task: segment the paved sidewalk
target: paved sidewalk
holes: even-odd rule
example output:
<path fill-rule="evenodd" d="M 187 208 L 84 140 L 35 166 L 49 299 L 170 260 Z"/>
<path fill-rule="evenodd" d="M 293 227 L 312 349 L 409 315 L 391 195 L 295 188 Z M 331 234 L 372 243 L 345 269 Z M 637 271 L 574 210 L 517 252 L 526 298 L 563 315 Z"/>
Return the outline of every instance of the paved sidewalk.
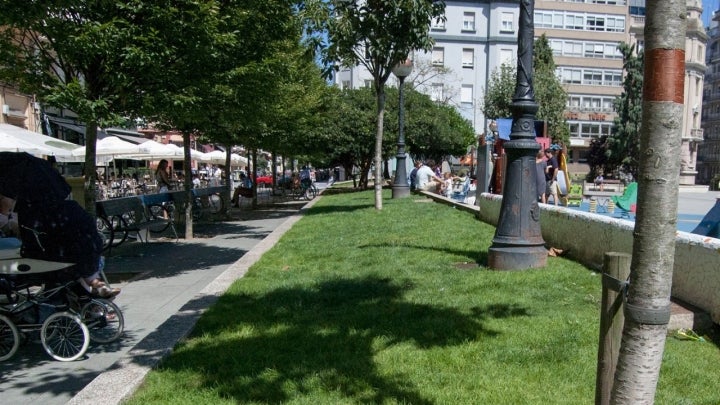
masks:
<path fill-rule="evenodd" d="M 25 342 L 13 358 L 0 364 L 0 390 L 3 404 L 87 404 L 92 403 L 115 404 L 132 394 L 149 370 L 164 356 L 170 352 L 178 340 L 187 335 L 203 311 L 217 299 L 234 280 L 243 276 L 249 267 L 266 251 L 301 217 L 297 214 L 305 202 L 291 202 L 250 211 L 245 207 L 233 210 L 233 221 L 195 224 L 194 240 L 156 239 L 149 243 L 127 242 L 116 248 L 106 262 L 106 273 L 113 283 L 124 289 L 115 301 L 123 311 L 125 318 L 125 332 L 119 341 L 104 345 L 92 343 L 84 360 L 65 363 L 52 360 L 38 342 Z"/>

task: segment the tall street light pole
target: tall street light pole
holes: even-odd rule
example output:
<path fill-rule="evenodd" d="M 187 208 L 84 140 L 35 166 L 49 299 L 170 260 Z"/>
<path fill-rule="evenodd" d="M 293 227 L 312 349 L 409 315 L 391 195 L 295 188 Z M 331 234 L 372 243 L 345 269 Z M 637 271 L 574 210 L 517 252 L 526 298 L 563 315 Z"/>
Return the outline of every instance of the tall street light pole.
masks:
<path fill-rule="evenodd" d="M 394 181 L 392 187 L 392 198 L 402 198 L 410 195 L 410 191 L 407 176 L 404 129 L 404 80 L 412 72 L 413 66 L 413 61 L 409 58 L 397 64 L 391 72 L 399 79 L 399 101 L 398 118 L 399 124 L 398 149 L 396 157 L 396 168 Z"/>
<path fill-rule="evenodd" d="M 538 105 L 535 101 L 533 84 L 534 0 L 521 0 L 519 20 L 517 79 L 515 91 L 511 108 L 513 117 L 510 141 L 503 144 L 507 158 L 507 171 L 501 208 L 495 235 L 488 251 L 488 266 L 493 269 L 502 270 L 516 270 L 543 267 L 547 264 L 547 253 L 541 233 L 540 216 L 535 183 L 536 171 L 535 155 L 541 146 L 535 140 L 534 123 Z"/>

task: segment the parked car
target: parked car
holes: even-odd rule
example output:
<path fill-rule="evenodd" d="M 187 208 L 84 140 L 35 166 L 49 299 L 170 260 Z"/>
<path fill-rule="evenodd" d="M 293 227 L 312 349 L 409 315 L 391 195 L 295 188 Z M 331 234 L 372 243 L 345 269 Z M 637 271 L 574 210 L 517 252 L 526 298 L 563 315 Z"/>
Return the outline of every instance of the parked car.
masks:
<path fill-rule="evenodd" d="M 272 177 L 270 176 L 257 176 L 256 182 L 259 188 L 260 187 L 271 187 L 272 185 Z"/>

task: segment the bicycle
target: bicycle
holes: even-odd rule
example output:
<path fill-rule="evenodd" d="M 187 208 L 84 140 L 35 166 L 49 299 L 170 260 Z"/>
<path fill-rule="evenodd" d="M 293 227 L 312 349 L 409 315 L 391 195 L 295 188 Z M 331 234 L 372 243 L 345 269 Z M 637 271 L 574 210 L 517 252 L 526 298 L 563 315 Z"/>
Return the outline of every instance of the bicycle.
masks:
<path fill-rule="evenodd" d="M 148 211 L 152 224 L 147 229 L 152 233 L 163 233 L 175 220 L 175 204 L 171 201 L 159 203 L 148 206 Z M 167 221 L 160 221 L 160 219 L 167 219 Z"/>
<path fill-rule="evenodd" d="M 315 185 L 313 181 L 301 181 L 299 185 L 293 191 L 293 195 L 296 200 L 303 198 L 307 200 L 312 200 L 318 195 L 319 191 Z"/>
<path fill-rule="evenodd" d="M 224 201 L 219 193 L 213 193 L 202 195 L 193 190 L 193 199 L 192 214 L 194 220 L 200 220 L 203 211 L 206 210 L 212 214 L 216 214 L 222 212 L 224 205 Z"/>
<path fill-rule="evenodd" d="M 97 229 L 103 241 L 103 252 L 111 247 L 116 247 L 126 241 L 129 233 L 125 230 L 128 224 L 133 222 L 132 212 L 121 215 L 116 215 L 109 218 L 100 216 L 96 217 L 96 223 Z"/>

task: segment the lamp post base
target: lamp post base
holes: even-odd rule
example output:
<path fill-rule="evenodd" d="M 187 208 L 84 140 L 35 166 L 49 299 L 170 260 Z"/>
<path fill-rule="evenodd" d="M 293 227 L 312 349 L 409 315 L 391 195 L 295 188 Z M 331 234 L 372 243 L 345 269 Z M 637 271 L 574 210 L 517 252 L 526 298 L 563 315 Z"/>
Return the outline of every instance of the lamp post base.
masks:
<path fill-rule="evenodd" d="M 408 197 L 410 194 L 410 190 L 409 186 L 405 185 L 403 185 L 393 184 L 392 189 L 392 197 L 393 199 L 397 198 L 401 198 Z"/>
<path fill-rule="evenodd" d="M 495 244 L 488 249 L 488 268 L 495 270 L 519 270 L 546 267 L 548 253 L 544 246 L 510 245 L 499 245 Z"/>

